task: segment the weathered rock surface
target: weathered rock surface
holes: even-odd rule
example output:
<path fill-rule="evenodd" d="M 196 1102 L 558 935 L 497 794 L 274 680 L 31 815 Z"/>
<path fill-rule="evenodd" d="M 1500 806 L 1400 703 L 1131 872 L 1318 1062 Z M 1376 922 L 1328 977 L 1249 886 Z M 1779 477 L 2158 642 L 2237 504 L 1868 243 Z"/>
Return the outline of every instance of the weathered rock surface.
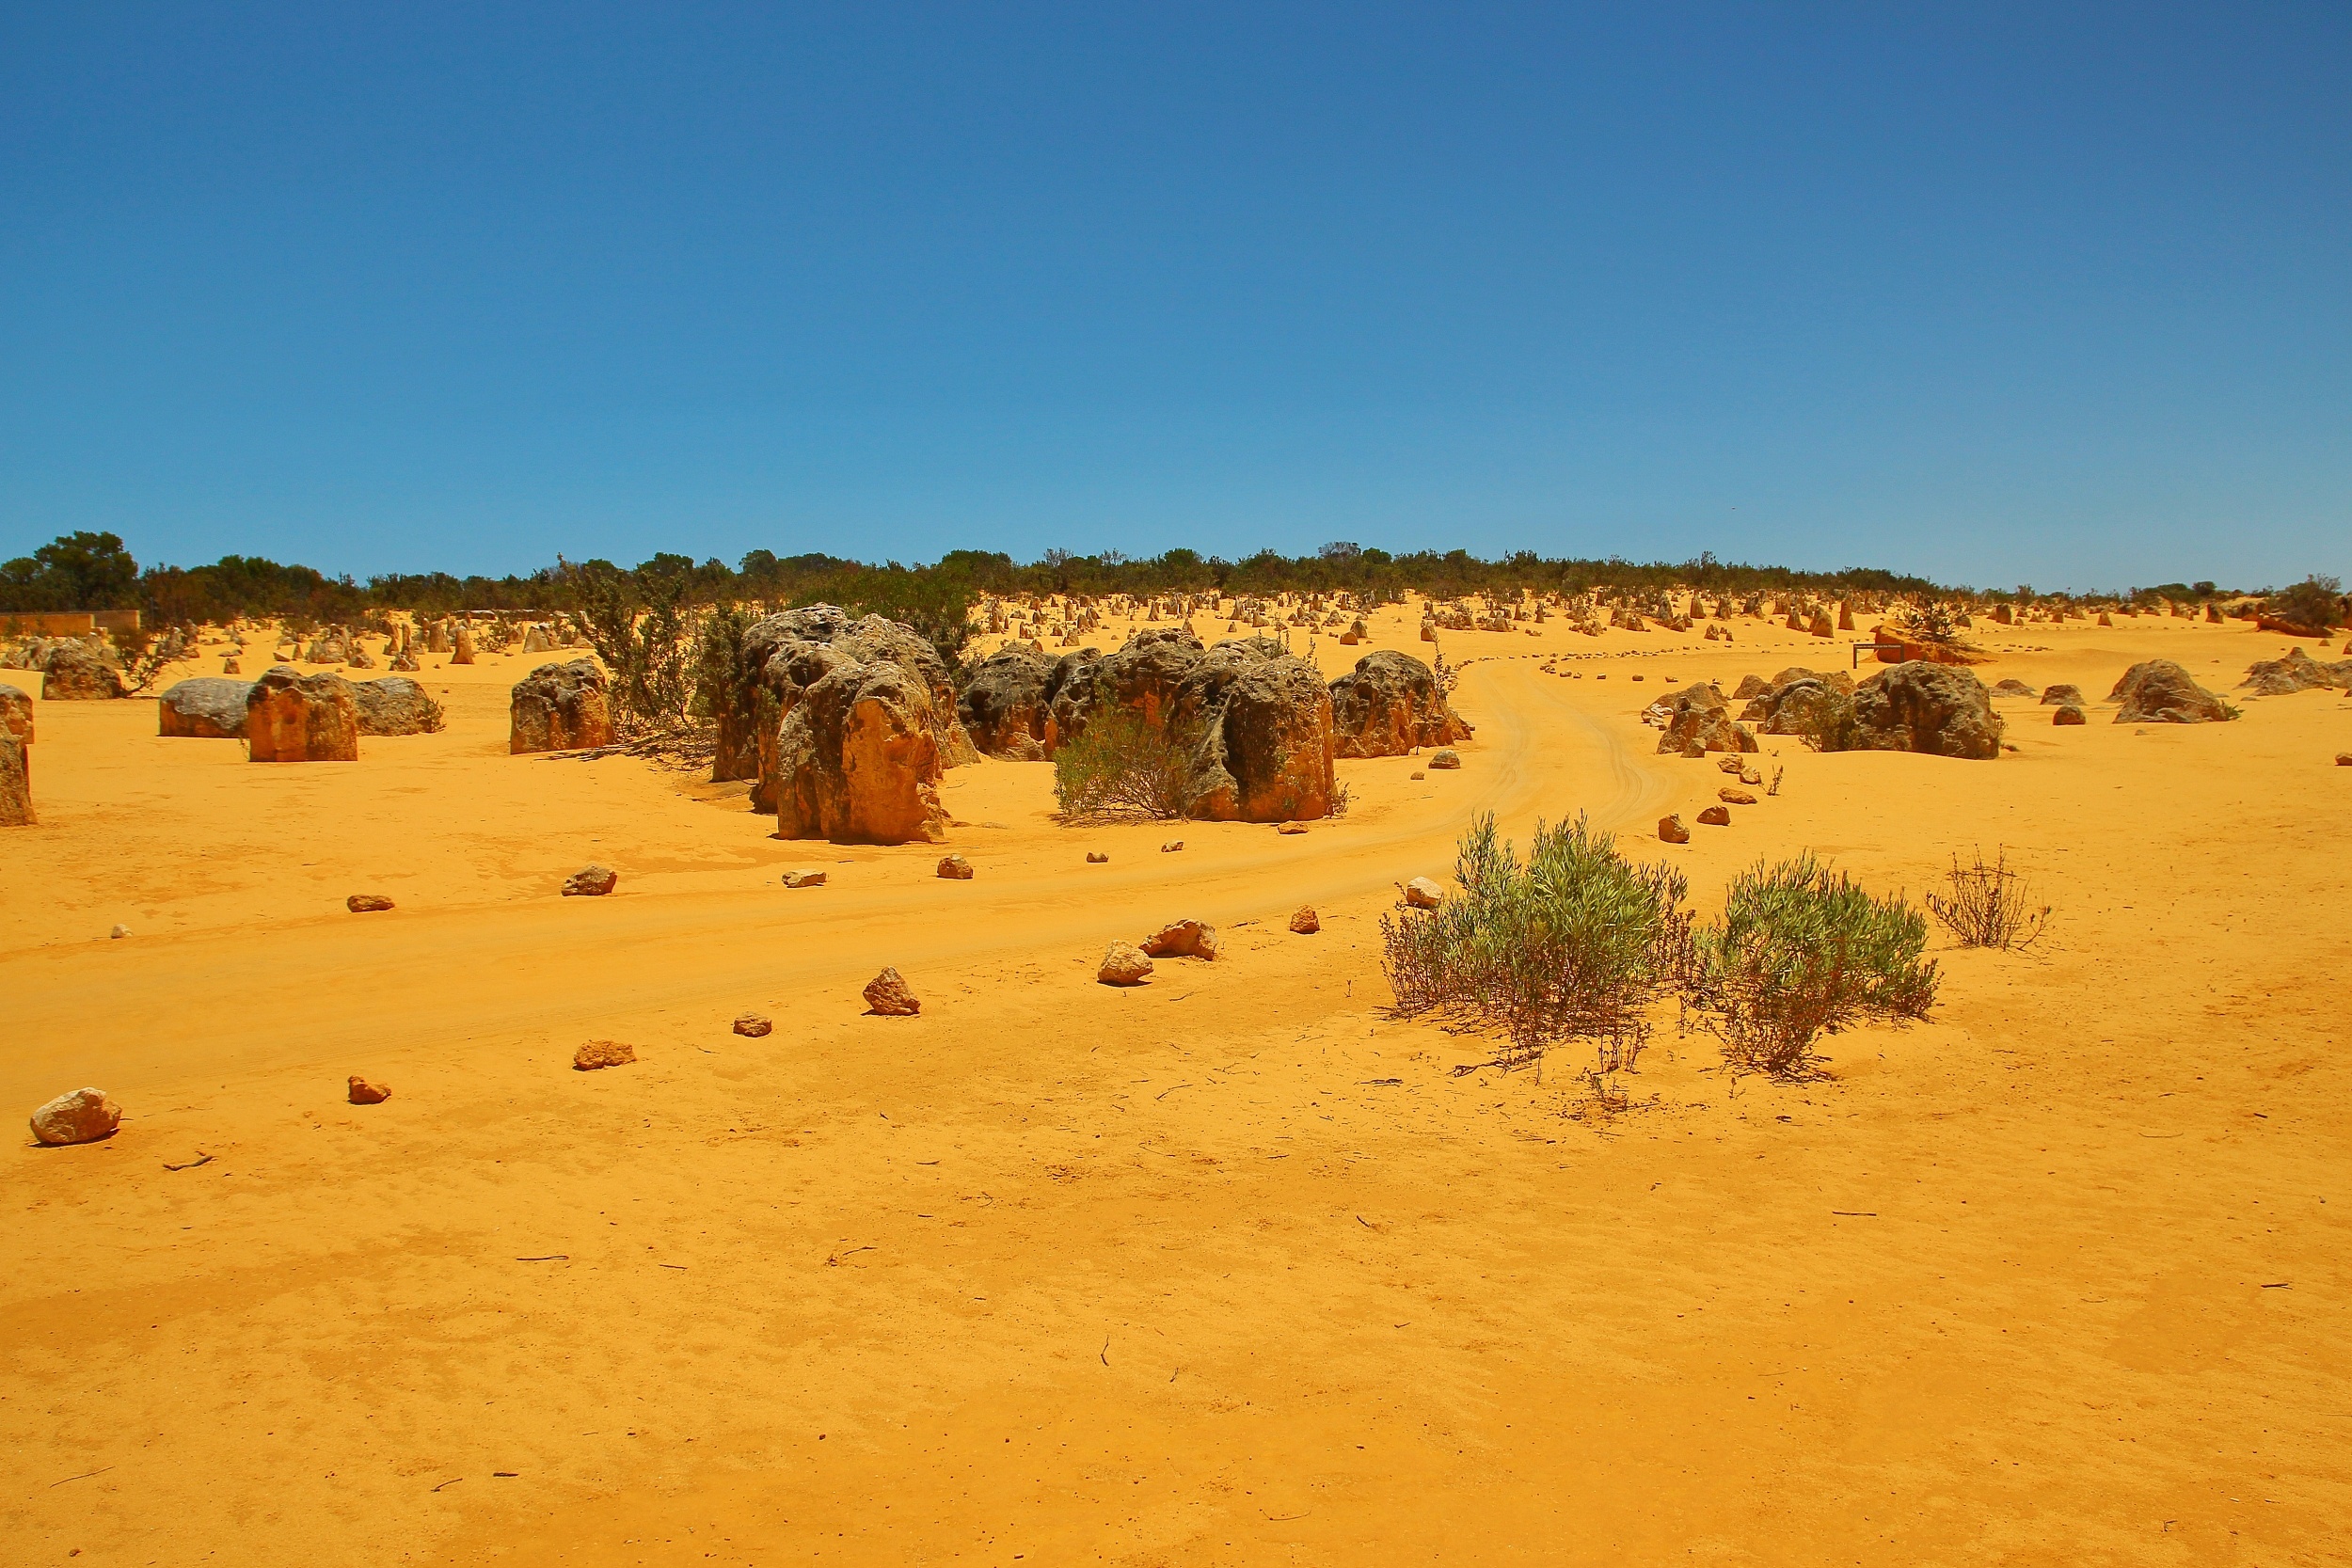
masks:
<path fill-rule="evenodd" d="M 2132 665 L 2115 685 L 2109 699 L 2122 703 L 2114 721 L 2189 723 L 2230 721 L 2236 714 L 2220 697 L 2198 685 L 2184 668 L 2171 660 L 2154 659 Z"/>
<path fill-rule="evenodd" d="M 1756 797 L 1746 790 L 1724 785 L 1717 791 L 1719 800 L 1726 804 L 1752 805 L 1756 804 Z"/>
<path fill-rule="evenodd" d="M 1202 922 L 1187 919 L 1168 924 L 1155 934 L 1146 938 L 1140 945 L 1143 952 L 1151 958 L 1187 957 L 1214 960 L 1219 952 L 1219 939 L 1216 927 Z"/>
<path fill-rule="evenodd" d="M 1291 918 L 1288 928 L 1295 934 L 1314 934 L 1320 931 L 1320 922 L 1317 911 L 1312 906 L 1301 906 Z"/>
<path fill-rule="evenodd" d="M 395 909 L 394 900 L 389 896 L 380 895 L 357 894 L 347 896 L 346 907 L 350 912 L 378 912 Z"/>
<path fill-rule="evenodd" d="M 1731 819 L 1727 806 L 1719 804 L 1702 809 L 1697 815 L 1696 820 L 1701 824 L 1722 826 L 1728 825 Z"/>
<path fill-rule="evenodd" d="M 1153 972 L 1153 961 L 1134 944 L 1115 940 L 1108 946 L 1098 967 L 1098 983 L 1115 986 L 1133 986 L 1140 983 Z"/>
<path fill-rule="evenodd" d="M 349 1103 L 357 1105 L 378 1104 L 388 1100 L 391 1093 L 389 1086 L 358 1075 L 352 1075 L 348 1077 L 347 1099 Z"/>
<path fill-rule="evenodd" d="M 796 869 L 784 872 L 781 877 L 782 885 L 789 890 L 823 887 L 827 884 L 828 873 L 821 871 Z"/>
<path fill-rule="evenodd" d="M 2087 715 L 2085 709 L 2073 704 L 2061 705 L 2054 710 L 2052 721 L 2054 726 L 2080 726 L 2087 723 Z"/>
<path fill-rule="evenodd" d="M 947 879 L 972 879 L 975 870 L 967 860 L 958 852 L 944 857 L 938 863 L 936 873 L 938 878 Z"/>
<path fill-rule="evenodd" d="M 2041 694 L 2040 701 L 2043 705 L 2082 705 L 2086 700 L 2079 687 L 2066 682 L 2046 687 Z"/>
<path fill-rule="evenodd" d="M 286 763 L 358 760 L 358 712 L 348 682 L 329 672 L 305 676 L 287 665 L 273 667 L 247 689 L 245 730 L 250 761 Z"/>
<path fill-rule="evenodd" d="M 31 1133 L 41 1145 L 59 1146 L 93 1142 L 112 1135 L 119 1128 L 122 1112 L 101 1089 L 87 1087 L 57 1096 L 36 1110 L 30 1119 Z"/>
<path fill-rule="evenodd" d="M 1676 844 L 1688 843 L 1690 836 L 1689 829 L 1684 824 L 1678 815 L 1670 815 L 1660 819 L 1658 830 L 1660 839 L 1664 842 Z"/>
<path fill-rule="evenodd" d="M 1468 737 L 1471 728 L 1452 711 L 1428 664 L 1405 653 L 1383 650 L 1359 658 L 1352 673 L 1329 683 L 1337 756 L 1368 757 L 1407 754 L 1419 746 L 1446 746 Z"/>
<path fill-rule="evenodd" d="M 390 675 L 379 679 L 350 683 L 360 734 L 368 736 L 402 736 L 437 733 L 446 726 L 441 709 L 419 683 L 400 675 Z"/>
<path fill-rule="evenodd" d="M 2004 721 L 1994 710 L 1988 690 L 1974 673 L 1963 667 L 1926 661 L 1913 661 L 1889 668 L 1858 686 L 1851 701 L 1854 725 L 1853 749 L 1904 751 L 1963 759 L 1989 760 L 1998 758 Z"/>
<path fill-rule="evenodd" d="M 32 702 L 28 694 L 14 686 L 0 684 L 0 827 L 37 825 L 30 781 L 30 753 L 35 726 Z"/>
<path fill-rule="evenodd" d="M 1109 860 L 1107 853 L 1096 851 L 1089 851 L 1086 855 L 1086 863 L 1095 864 L 1107 863 Z"/>
<path fill-rule="evenodd" d="M 50 701 L 119 699 L 126 693 L 119 673 L 106 661 L 100 650 L 80 638 L 67 638 L 50 646 L 40 666 L 45 677 L 42 696 Z"/>
<path fill-rule="evenodd" d="M 242 738 L 246 734 L 250 682 L 218 677 L 195 677 L 176 683 L 158 698 L 159 736 L 207 738 Z"/>
<path fill-rule="evenodd" d="M 2007 677 L 1994 684 L 1991 689 L 1997 695 L 2015 697 L 2033 697 L 2035 693 L 2032 688 L 2015 677 Z"/>
<path fill-rule="evenodd" d="M 913 1016 L 920 1012 L 920 1003 L 895 967 L 886 967 L 864 988 L 863 995 L 871 1012 L 885 1016 Z"/>
<path fill-rule="evenodd" d="M 612 869 L 598 864 L 592 864 L 578 870 L 566 879 L 562 889 L 562 896 L 602 896 L 611 894 L 617 885 L 617 873 Z"/>
<path fill-rule="evenodd" d="M 634 1063 L 637 1058 L 633 1044 L 607 1039 L 586 1041 L 576 1050 L 573 1064 L 574 1069 L 581 1071 L 595 1070 Z"/>
<path fill-rule="evenodd" d="M 1051 756 L 1052 700 L 1049 685 L 1059 662 L 1024 643 L 1009 643 L 975 667 L 956 706 L 960 720 L 977 750 L 987 755 L 1015 760 L 1039 760 Z"/>
<path fill-rule="evenodd" d="M 1450 749 L 1442 749 L 1430 755 L 1426 765 L 1429 769 L 1439 770 L 1454 770 L 1461 768 L 1461 761 L 1457 752 Z"/>
<path fill-rule="evenodd" d="M 1820 740 L 1840 735 L 1851 717 L 1851 698 L 1837 683 L 1809 672 L 1792 669 L 1750 699 L 1740 716 L 1743 721 L 1759 725 L 1765 734 L 1796 736 Z"/>
<path fill-rule="evenodd" d="M 2331 663 L 2312 658 L 2305 650 L 2294 647 L 2282 659 L 2259 661 L 2250 666 L 2241 686 L 2255 695 L 2284 695 L 2309 689 L 2352 687 L 2352 659 Z"/>
<path fill-rule="evenodd" d="M 1700 682 L 1662 701 L 1664 721 L 1657 750 L 1660 753 L 1688 754 L 1753 752 L 1758 749 L 1754 734 L 1732 719 L 1725 698 L 1710 685 Z"/>
<path fill-rule="evenodd" d="M 538 666 L 510 690 L 510 754 L 582 750 L 614 743 L 606 673 L 593 661 L 583 658 Z"/>
<path fill-rule="evenodd" d="M 772 1022 L 769 1016 L 755 1012 L 745 1012 L 738 1016 L 733 1022 L 732 1027 L 735 1034 L 749 1037 L 763 1037 L 772 1032 Z"/>

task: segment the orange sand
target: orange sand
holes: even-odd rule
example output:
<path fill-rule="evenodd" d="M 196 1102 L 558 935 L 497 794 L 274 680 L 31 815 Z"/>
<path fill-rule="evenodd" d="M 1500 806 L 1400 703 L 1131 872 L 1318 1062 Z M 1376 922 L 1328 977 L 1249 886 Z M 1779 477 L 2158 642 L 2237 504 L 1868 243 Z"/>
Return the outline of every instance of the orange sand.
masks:
<path fill-rule="evenodd" d="M 1670 850 L 1649 830 L 1714 798 L 1713 764 L 1656 757 L 1638 709 L 1688 680 L 1844 660 L 1836 645 L 1741 620 L 1729 648 L 1671 634 L 1447 633 L 1475 737 L 1459 772 L 1409 781 L 1414 759 L 1341 763 L 1355 809 L 1295 838 L 1248 825 L 1059 829 L 1046 764 L 987 763 L 948 775 L 969 883 L 934 879 L 939 850 L 774 842 L 741 794 L 630 761 L 508 758 L 504 689 L 536 657 L 423 673 L 453 718 L 445 735 L 365 741 L 358 765 L 250 766 L 236 743 L 157 739 L 151 703 L 42 705 L 33 767 L 42 825 L 0 832 L 0 1108 L 97 1084 L 127 1111 L 109 1144 L 8 1152 L 0 1281 L 6 1560 L 76 1564 L 1774 1562 L 2317 1563 L 2344 1560 L 2352 1491 L 2344 895 L 2352 872 L 2352 705 L 2328 691 L 2254 701 L 2231 726 L 2050 728 L 2045 708 L 2004 700 L 2019 752 L 1992 765 L 1776 746 L 1784 792 Z M 1687 866 L 1702 911 L 1750 857 L 1812 845 L 1878 887 L 1926 888 L 1952 849 L 2006 845 L 2058 909 L 2036 955 L 1941 951 L 1947 983 L 1931 1025 L 1838 1037 L 1833 1082 L 1727 1085 L 1709 1039 L 1664 1029 L 1629 1085 L 1647 1104 L 1603 1128 L 1575 1118 L 1575 1053 L 1545 1073 L 1450 1075 L 1486 1043 L 1383 1018 L 1376 923 L 1399 879 L 1449 872 L 1454 837 L 1479 808 L 1522 838 L 1535 817 L 1584 810 Z M 2128 661 L 2165 653 L 2221 690 L 2285 642 L 2246 629 L 2150 620 L 1981 630 L 2005 673 L 2103 694 Z M 1168 962 L 1134 992 L 1091 982 L 1104 943 L 1188 914 L 1224 927 L 1227 958 Z M 863 1018 L 858 987 L 890 962 L 925 999 L 919 1020 Z M 634 1042 L 635 1066 L 576 1074 L 570 1053 L 590 1037 Z M 562 878 L 593 859 L 622 873 L 610 899 L 558 898 Z M 1375 641 L 1419 652 L 1417 612 L 1381 612 Z M 385 1105 L 342 1103 L 351 1072 L 390 1083 Z M 728 1032 L 746 1007 L 775 1016 L 766 1039 Z M 783 891 L 790 866 L 829 869 L 824 890 Z M 352 892 L 392 895 L 392 913 L 346 914 Z M 1320 936 L 1284 929 L 1300 902 L 1322 910 Z"/>

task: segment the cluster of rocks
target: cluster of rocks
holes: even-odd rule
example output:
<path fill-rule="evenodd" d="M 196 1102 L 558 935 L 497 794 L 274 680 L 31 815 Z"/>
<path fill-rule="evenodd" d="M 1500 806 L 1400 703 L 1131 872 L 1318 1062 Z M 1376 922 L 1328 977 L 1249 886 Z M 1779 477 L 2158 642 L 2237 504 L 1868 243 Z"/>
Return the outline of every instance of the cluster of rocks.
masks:
<path fill-rule="evenodd" d="M 402 675 L 355 683 L 332 672 L 303 675 L 288 666 L 276 666 L 253 682 L 225 677 L 194 677 L 175 684 L 158 698 L 158 734 L 164 736 L 247 739 L 256 761 L 356 760 L 358 736 L 437 733 L 445 726 L 445 714 L 420 684 Z"/>
<path fill-rule="evenodd" d="M 1990 690 L 1966 668 L 1915 659 L 1884 670 L 1857 684 L 1845 673 L 1788 669 L 1769 682 L 1751 675 L 1736 693 L 1747 701 L 1740 719 L 1771 735 L 1794 735 L 1826 750 L 1889 750 L 1988 761 L 1999 755 L 2004 723 L 1992 706 Z"/>
<path fill-rule="evenodd" d="M 2240 687 L 2255 696 L 2284 695 L 2310 689 L 2344 688 L 2352 690 L 2352 658 L 2336 661 L 2315 660 L 2301 647 L 2292 649 L 2283 658 L 2258 662 L 2249 666 Z"/>

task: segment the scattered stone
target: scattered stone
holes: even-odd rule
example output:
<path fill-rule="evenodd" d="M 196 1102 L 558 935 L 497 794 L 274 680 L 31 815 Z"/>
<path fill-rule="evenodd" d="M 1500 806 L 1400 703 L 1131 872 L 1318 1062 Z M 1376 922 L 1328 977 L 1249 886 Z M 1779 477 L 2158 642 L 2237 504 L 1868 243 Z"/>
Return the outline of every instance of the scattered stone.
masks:
<path fill-rule="evenodd" d="M 884 1016 L 914 1016 L 920 1012 L 920 1004 L 895 967 L 886 967 L 864 988 L 864 998 L 873 1013 Z"/>
<path fill-rule="evenodd" d="M 585 1042 L 576 1051 L 573 1063 L 574 1070 L 588 1071 L 634 1063 L 637 1057 L 633 1044 L 605 1039 Z"/>
<path fill-rule="evenodd" d="M 772 1032 L 772 1021 L 766 1015 L 755 1012 L 746 1012 L 738 1016 L 733 1022 L 733 1031 L 736 1035 L 751 1037 L 764 1037 Z"/>
<path fill-rule="evenodd" d="M 605 673 L 593 661 L 582 657 L 566 662 L 542 664 L 510 689 L 510 755 L 612 746 L 614 740 Z"/>
<path fill-rule="evenodd" d="M 1190 957 L 1214 961 L 1219 950 L 1219 938 L 1216 927 L 1203 922 L 1187 919 L 1167 925 L 1157 933 L 1145 939 L 1141 945 L 1142 952 L 1152 958 Z"/>
<path fill-rule="evenodd" d="M 1669 815 L 1659 821 L 1658 832 L 1660 839 L 1664 842 L 1676 844 L 1688 843 L 1690 836 L 1689 830 L 1683 823 L 1678 815 Z"/>
<path fill-rule="evenodd" d="M 1458 753 L 1449 748 L 1439 750 L 1429 757 L 1427 767 L 1432 769 L 1442 770 L 1457 769 L 1462 766 Z"/>
<path fill-rule="evenodd" d="M 247 700 L 252 683 L 217 677 L 197 677 L 176 683 L 158 698 L 159 736 L 204 738 L 241 738 L 246 734 Z"/>
<path fill-rule="evenodd" d="M 1305 824 L 1295 822 L 1286 822 L 1278 825 L 1277 831 L 1279 835 L 1295 835 L 1307 833 L 1309 830 Z"/>
<path fill-rule="evenodd" d="M 1728 804 L 1744 805 L 1753 805 L 1756 803 L 1756 797 L 1746 790 L 1725 786 L 1718 790 L 1719 800 Z"/>
<path fill-rule="evenodd" d="M 1098 983 L 1121 987 L 1138 985 L 1153 972 L 1152 960 L 1135 945 L 1121 941 L 1113 941 L 1109 944 L 1098 968 Z"/>
<path fill-rule="evenodd" d="M 1312 906 L 1303 906 L 1292 915 L 1288 927 L 1295 934 L 1314 934 L 1320 930 L 1320 923 L 1318 913 Z"/>
<path fill-rule="evenodd" d="M 2079 726 L 2087 723 L 2087 716 L 2083 707 L 2069 703 L 2055 708 L 2052 723 L 2057 726 Z"/>
<path fill-rule="evenodd" d="M 286 665 L 274 666 L 247 689 L 245 731 L 250 761 L 261 763 L 294 763 L 358 760 L 358 717 L 349 683 L 331 672 L 305 675 Z"/>
<path fill-rule="evenodd" d="M 346 903 L 347 910 L 353 913 L 390 911 L 396 906 L 390 897 L 380 895 L 355 895 L 347 896 Z"/>
<path fill-rule="evenodd" d="M 2057 684 L 2045 688 L 2039 700 L 2043 705 L 2082 705 L 2086 700 L 2079 688 L 2072 684 Z"/>
<path fill-rule="evenodd" d="M 938 863 L 936 873 L 938 878 L 948 879 L 971 879 L 974 875 L 974 869 L 968 861 L 959 853 L 950 853 Z"/>
<path fill-rule="evenodd" d="M 1403 890 L 1405 901 L 1408 907 L 1432 910 L 1437 909 L 1444 900 L 1444 890 L 1435 881 L 1426 878 L 1416 878 L 1405 884 Z"/>
<path fill-rule="evenodd" d="M 2190 723 L 2229 721 L 2236 717 L 2235 711 L 2217 695 L 2202 688 L 2177 663 L 2157 658 L 2133 665 L 2119 680 L 2109 697 L 2122 703 L 2115 722 L 2152 722 Z"/>
<path fill-rule="evenodd" d="M 1731 818 L 1727 806 L 1719 804 L 1702 809 L 1698 814 L 1696 819 L 1701 825 L 1729 826 Z"/>
<path fill-rule="evenodd" d="M 1095 864 L 1107 863 L 1109 860 L 1107 853 L 1096 851 L 1089 851 L 1086 856 L 1087 863 Z"/>
<path fill-rule="evenodd" d="M 800 870 L 787 870 L 782 874 L 782 883 L 787 889 L 800 889 L 826 886 L 828 874 L 822 871 Z"/>
<path fill-rule="evenodd" d="M 1184 843 L 1182 839 L 1164 843 L 1161 847 L 1161 852 L 1166 853 L 1181 852 L 1184 847 Z"/>
<path fill-rule="evenodd" d="M 115 924 L 109 933 L 110 939 L 117 940 L 128 938 L 132 934 L 130 929 L 126 925 Z"/>
<path fill-rule="evenodd" d="M 389 1086 L 358 1075 L 351 1075 L 348 1080 L 348 1102 L 357 1105 L 380 1103 L 389 1099 L 391 1092 Z"/>
<path fill-rule="evenodd" d="M 63 1094 L 40 1107 L 30 1117 L 31 1132 L 41 1145 L 59 1146 L 93 1142 L 111 1136 L 119 1128 L 121 1111 L 103 1091 L 91 1086 Z"/>
<path fill-rule="evenodd" d="M 1994 684 L 1991 689 L 1998 695 L 2013 697 L 2031 697 L 2035 695 L 2033 689 L 2015 677 L 2008 677 Z"/>
<path fill-rule="evenodd" d="M 1409 774 L 1409 779 L 1413 781 L 1421 781 L 1425 779 L 1426 775 L 1424 770 L 1416 769 Z"/>
<path fill-rule="evenodd" d="M 2336 757 L 2336 765 L 2344 767 L 2352 767 L 2352 752 L 2339 752 Z"/>
<path fill-rule="evenodd" d="M 564 883 L 562 893 L 564 896 L 603 896 L 612 892 L 617 884 L 617 872 L 601 865 L 592 864 L 573 873 Z"/>

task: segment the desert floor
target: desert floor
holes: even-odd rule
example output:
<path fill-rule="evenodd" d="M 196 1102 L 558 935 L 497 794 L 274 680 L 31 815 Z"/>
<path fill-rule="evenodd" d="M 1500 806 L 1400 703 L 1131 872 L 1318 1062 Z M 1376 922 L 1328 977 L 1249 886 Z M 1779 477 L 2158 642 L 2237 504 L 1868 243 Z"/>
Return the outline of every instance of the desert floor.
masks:
<path fill-rule="evenodd" d="M 236 742 L 157 738 L 151 703 L 41 704 L 32 766 L 42 825 L 0 834 L 0 1107 L 96 1084 L 128 1113 L 109 1143 L 7 1150 L 0 1254 L 0 1539 L 19 1564 L 1792 1562 L 2313 1563 L 2344 1561 L 2352 1530 L 2352 1068 L 2346 1061 L 2352 705 L 2329 691 L 2252 701 L 2233 725 L 2056 728 L 2032 702 L 2002 701 L 2017 752 L 1991 764 L 1771 745 L 1782 792 L 1678 848 L 1654 841 L 1658 815 L 1712 801 L 1714 765 L 1655 755 L 1643 704 L 1692 679 L 1844 663 L 1845 649 L 1742 619 L 1730 647 L 1667 634 L 1449 633 L 1475 736 L 1460 771 L 1411 779 L 1418 758 L 1341 763 L 1354 809 L 1299 837 L 1244 824 L 1062 829 L 1045 764 L 985 763 L 948 775 L 969 883 L 936 879 L 937 849 L 779 842 L 728 788 L 628 759 L 509 758 L 504 690 L 536 657 L 424 672 L 453 719 L 443 735 L 366 741 L 358 765 L 251 766 Z M 1955 851 L 2007 846 L 2057 911 L 2028 955 L 1939 949 L 1946 990 L 1931 1024 L 1837 1036 L 1825 1081 L 1728 1083 L 1711 1039 L 1664 1022 L 1614 1120 L 1579 1115 L 1581 1057 L 1564 1050 L 1545 1073 L 1453 1072 L 1491 1042 L 1385 1017 L 1377 925 L 1404 878 L 1450 875 L 1455 835 L 1482 809 L 1522 839 L 1535 819 L 1582 811 L 1687 867 L 1701 913 L 1750 859 L 1812 846 L 1877 888 L 1925 891 Z M 2079 683 L 2096 703 L 2133 659 L 2173 656 L 2219 691 L 2286 643 L 2246 628 L 2149 620 L 1982 631 L 2000 656 L 1981 675 Z M 1184 915 L 1218 922 L 1231 950 L 1122 992 L 1092 981 L 1103 945 Z M 887 962 L 924 998 L 919 1019 L 864 1017 L 859 987 Z M 591 1037 L 634 1042 L 636 1066 L 577 1074 L 570 1053 Z M 620 870 L 612 897 L 562 899 L 562 878 L 591 860 Z M 1411 648 L 1417 612 L 1383 611 L 1378 641 Z M 390 1083 L 386 1104 L 343 1104 L 352 1072 Z M 345 913 L 352 892 L 392 895 L 392 913 Z M 787 867 L 826 868 L 829 887 L 786 892 Z M 747 1007 L 776 1019 L 766 1039 L 729 1032 Z M 1321 935 L 1286 931 L 1300 903 L 1322 911 Z"/>

